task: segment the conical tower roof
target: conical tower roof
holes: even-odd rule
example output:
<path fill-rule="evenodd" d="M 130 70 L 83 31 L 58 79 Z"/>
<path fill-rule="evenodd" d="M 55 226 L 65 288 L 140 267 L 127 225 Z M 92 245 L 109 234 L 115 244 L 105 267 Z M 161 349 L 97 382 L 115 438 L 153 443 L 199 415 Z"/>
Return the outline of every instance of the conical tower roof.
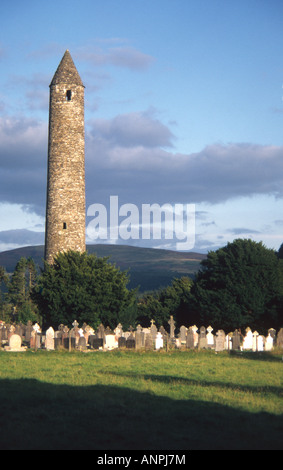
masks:
<path fill-rule="evenodd" d="M 65 84 L 79 85 L 84 86 L 82 81 L 76 68 L 70 53 L 67 49 L 57 69 L 51 82 L 50 86 L 57 84 Z"/>

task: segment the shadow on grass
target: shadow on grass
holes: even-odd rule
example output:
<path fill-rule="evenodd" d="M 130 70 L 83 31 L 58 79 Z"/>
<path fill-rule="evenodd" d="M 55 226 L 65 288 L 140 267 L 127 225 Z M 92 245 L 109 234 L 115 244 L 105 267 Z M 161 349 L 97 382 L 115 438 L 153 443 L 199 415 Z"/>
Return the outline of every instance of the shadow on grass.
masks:
<path fill-rule="evenodd" d="M 104 375 L 109 375 L 123 377 L 127 377 L 131 378 L 135 377 L 140 380 L 142 378 L 154 382 L 158 382 L 168 384 L 180 384 L 205 387 L 217 387 L 222 389 L 220 390 L 233 390 L 241 392 L 249 392 L 254 394 L 259 393 L 270 393 L 278 397 L 283 399 L 283 391 L 282 387 L 270 386 L 264 386 L 242 385 L 223 382 L 217 381 L 212 381 L 198 380 L 187 378 L 175 376 L 166 375 L 140 374 L 131 372 L 131 374 L 115 372 L 105 372 L 104 370 Z"/>
<path fill-rule="evenodd" d="M 167 450 L 230 449 L 282 449 L 283 416 L 278 416 L 265 413 L 248 413 L 217 404 L 191 400 L 173 400 L 169 398 L 156 396 L 147 392 L 139 392 L 115 386 L 81 386 L 55 385 L 41 382 L 31 379 L 0 381 L 0 398 L 1 402 L 0 417 L 0 450 L 25 449 L 52 450 Z"/>
<path fill-rule="evenodd" d="M 279 349 L 272 352 L 268 352 L 264 351 L 260 352 L 248 351 L 239 351 L 233 350 L 229 351 L 230 356 L 237 358 L 260 361 L 269 362 L 278 362 L 282 363 L 283 357 L 283 350 Z"/>

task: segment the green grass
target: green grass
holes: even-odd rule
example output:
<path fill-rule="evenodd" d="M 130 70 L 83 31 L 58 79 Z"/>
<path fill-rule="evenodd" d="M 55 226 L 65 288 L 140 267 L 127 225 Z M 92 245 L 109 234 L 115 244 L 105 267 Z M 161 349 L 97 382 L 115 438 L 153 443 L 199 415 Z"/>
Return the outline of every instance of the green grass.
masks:
<path fill-rule="evenodd" d="M 63 449 L 134 450 L 261 449 L 283 449 L 283 410 L 282 389 L 283 369 L 282 352 L 272 353 L 216 354 L 212 351 L 135 352 L 123 351 L 84 353 L 55 351 L 50 352 L 37 350 L 37 352 L 16 353 L 0 352 L 0 449 Z"/>

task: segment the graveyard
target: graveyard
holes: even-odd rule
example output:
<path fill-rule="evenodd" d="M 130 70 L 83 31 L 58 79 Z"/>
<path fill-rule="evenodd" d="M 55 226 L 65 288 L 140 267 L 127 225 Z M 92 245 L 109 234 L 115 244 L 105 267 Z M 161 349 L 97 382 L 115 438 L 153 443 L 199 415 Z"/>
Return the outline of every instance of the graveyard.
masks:
<path fill-rule="evenodd" d="M 38 325 L 29 323 L 26 327 L 1 324 L 0 377 L 1 416 L 0 449 L 87 450 L 135 450 L 268 449 L 282 449 L 283 414 L 282 386 L 283 370 L 282 331 L 270 330 L 265 338 L 249 329 L 243 334 L 237 331 L 227 335 L 208 327 L 175 328 L 174 318 L 170 318 L 168 331 L 158 331 L 153 321 L 150 328 L 124 331 L 121 324 L 113 331 L 101 325 L 95 332 L 86 325 L 73 324 L 71 328 L 62 325 L 57 329 L 50 328 L 42 332 Z"/>

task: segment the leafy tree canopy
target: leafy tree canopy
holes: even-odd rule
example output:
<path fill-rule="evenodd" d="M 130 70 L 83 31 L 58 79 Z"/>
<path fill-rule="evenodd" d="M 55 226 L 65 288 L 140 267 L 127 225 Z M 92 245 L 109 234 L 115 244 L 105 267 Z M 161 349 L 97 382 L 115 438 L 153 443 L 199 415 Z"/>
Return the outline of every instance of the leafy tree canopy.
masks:
<path fill-rule="evenodd" d="M 201 268 L 196 277 L 191 292 L 194 309 L 199 313 L 199 321 L 206 325 L 211 324 L 216 328 L 230 329 L 250 327 L 260 329 L 282 326 L 283 269 L 282 264 L 275 251 L 266 248 L 263 244 L 248 240 L 239 239 L 216 251 L 208 253 L 207 259 L 202 261 Z"/>
<path fill-rule="evenodd" d="M 33 293 L 33 297 L 37 304 L 46 325 L 57 325 L 62 324 L 71 325 L 75 319 L 80 323 L 86 322 L 95 328 L 102 322 L 106 326 L 113 328 L 120 322 L 126 324 L 128 314 L 133 322 L 136 298 L 135 291 L 127 290 L 128 277 L 127 273 L 120 270 L 108 262 L 108 258 L 99 258 L 92 254 L 69 251 L 57 255 L 52 265 L 45 263 L 45 267 L 39 278 Z"/>
<path fill-rule="evenodd" d="M 156 326 L 160 327 L 162 325 L 166 328 L 168 325 L 168 320 L 172 314 L 177 321 L 177 325 L 180 326 L 185 323 L 188 318 L 189 295 L 192 282 L 190 278 L 185 276 L 181 278 L 175 278 L 169 286 L 156 292 L 144 294 L 138 305 L 138 321 L 144 326 L 149 326 L 152 319 L 156 322 Z"/>

